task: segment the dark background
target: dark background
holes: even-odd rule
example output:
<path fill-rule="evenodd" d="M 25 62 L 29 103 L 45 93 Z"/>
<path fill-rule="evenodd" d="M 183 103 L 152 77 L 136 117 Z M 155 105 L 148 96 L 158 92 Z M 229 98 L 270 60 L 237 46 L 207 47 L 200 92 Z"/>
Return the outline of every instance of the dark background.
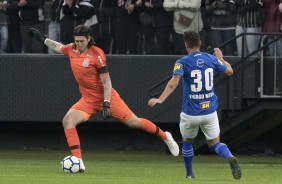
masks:
<path fill-rule="evenodd" d="M 59 55 L 1 55 L 0 62 L 0 134 L 1 141 L 0 147 L 4 149 L 67 149 L 61 121 L 68 110 L 80 97 L 77 85 L 72 74 L 67 57 Z M 171 131 L 177 141 L 181 143 L 181 137 L 178 126 L 181 101 L 181 86 L 170 96 L 164 104 L 151 108 L 146 105 L 151 97 L 159 94 L 164 88 L 168 79 L 172 75 L 172 71 L 175 61 L 181 56 L 108 56 L 108 63 L 113 86 L 128 105 L 137 116 L 150 119 L 163 129 Z M 160 139 L 139 130 L 130 129 L 112 119 L 108 121 L 102 121 L 99 115 L 78 126 L 83 150 L 147 150 L 158 151 L 167 149 Z M 257 59 L 251 59 L 244 61 L 244 65 L 236 63 L 241 59 L 236 57 L 225 58 L 233 65 L 235 73 L 232 77 L 215 76 L 215 91 L 219 98 L 219 105 L 218 112 L 220 120 L 222 119 L 222 109 L 235 108 L 241 105 L 239 99 L 240 97 L 257 98 L 259 81 L 259 63 Z M 275 129 L 234 151 L 246 153 L 263 153 L 270 149 L 282 153 L 281 139 L 281 125 Z M 269 71 L 265 81 L 273 80 L 271 73 L 272 67 L 266 67 Z M 150 89 L 161 81 L 166 81 L 156 88 Z M 267 85 L 271 85 L 270 81 L 266 82 L 264 87 L 268 90 Z M 244 80 L 241 79 L 244 73 Z"/>

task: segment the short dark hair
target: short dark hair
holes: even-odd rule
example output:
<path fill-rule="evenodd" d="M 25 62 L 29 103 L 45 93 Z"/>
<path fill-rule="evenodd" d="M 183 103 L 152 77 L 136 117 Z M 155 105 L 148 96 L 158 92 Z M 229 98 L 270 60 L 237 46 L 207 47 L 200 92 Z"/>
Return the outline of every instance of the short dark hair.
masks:
<path fill-rule="evenodd" d="M 193 31 L 186 31 L 188 32 L 184 32 L 184 41 L 187 45 L 189 48 L 200 47 L 201 43 L 200 36 L 197 32 Z"/>
<path fill-rule="evenodd" d="M 76 26 L 73 30 L 73 36 L 86 36 L 84 37 L 89 38 L 90 36 L 90 42 L 89 40 L 88 47 L 89 47 L 93 46 L 95 43 L 93 37 L 91 36 L 92 32 L 91 28 L 87 26 L 83 25 L 80 25 Z"/>

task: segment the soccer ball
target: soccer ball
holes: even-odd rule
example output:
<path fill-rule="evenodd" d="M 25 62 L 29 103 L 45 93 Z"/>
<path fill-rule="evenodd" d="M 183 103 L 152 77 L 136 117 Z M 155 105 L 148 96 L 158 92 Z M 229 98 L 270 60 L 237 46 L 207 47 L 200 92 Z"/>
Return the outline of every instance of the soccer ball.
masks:
<path fill-rule="evenodd" d="M 76 157 L 72 155 L 68 155 L 70 156 L 65 157 L 61 163 L 62 165 L 62 170 L 67 173 L 75 173 L 79 172 L 80 168 L 80 160 Z"/>

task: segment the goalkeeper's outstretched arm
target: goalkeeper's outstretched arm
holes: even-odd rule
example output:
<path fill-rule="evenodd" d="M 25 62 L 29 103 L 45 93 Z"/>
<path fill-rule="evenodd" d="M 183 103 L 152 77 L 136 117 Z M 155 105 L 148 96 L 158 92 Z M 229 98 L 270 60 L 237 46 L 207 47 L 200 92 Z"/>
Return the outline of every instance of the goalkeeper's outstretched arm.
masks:
<path fill-rule="evenodd" d="M 56 52 L 61 53 L 62 53 L 62 48 L 64 45 L 56 41 L 46 38 L 44 42 L 45 45 Z"/>
<path fill-rule="evenodd" d="M 33 28 L 29 28 L 29 35 L 39 41 L 42 42 L 51 49 L 59 53 L 62 53 L 62 50 L 63 44 L 60 43 L 55 41 L 48 38 L 42 33 L 37 29 Z"/>

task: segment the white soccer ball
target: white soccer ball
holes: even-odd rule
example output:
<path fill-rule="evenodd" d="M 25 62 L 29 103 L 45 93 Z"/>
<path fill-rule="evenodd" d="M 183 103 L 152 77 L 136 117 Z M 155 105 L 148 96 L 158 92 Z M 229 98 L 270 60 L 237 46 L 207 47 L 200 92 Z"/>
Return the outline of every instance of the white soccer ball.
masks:
<path fill-rule="evenodd" d="M 76 157 L 72 155 L 68 155 L 70 156 L 65 157 L 62 162 L 62 170 L 67 173 L 75 173 L 79 172 L 80 168 L 80 160 Z"/>

